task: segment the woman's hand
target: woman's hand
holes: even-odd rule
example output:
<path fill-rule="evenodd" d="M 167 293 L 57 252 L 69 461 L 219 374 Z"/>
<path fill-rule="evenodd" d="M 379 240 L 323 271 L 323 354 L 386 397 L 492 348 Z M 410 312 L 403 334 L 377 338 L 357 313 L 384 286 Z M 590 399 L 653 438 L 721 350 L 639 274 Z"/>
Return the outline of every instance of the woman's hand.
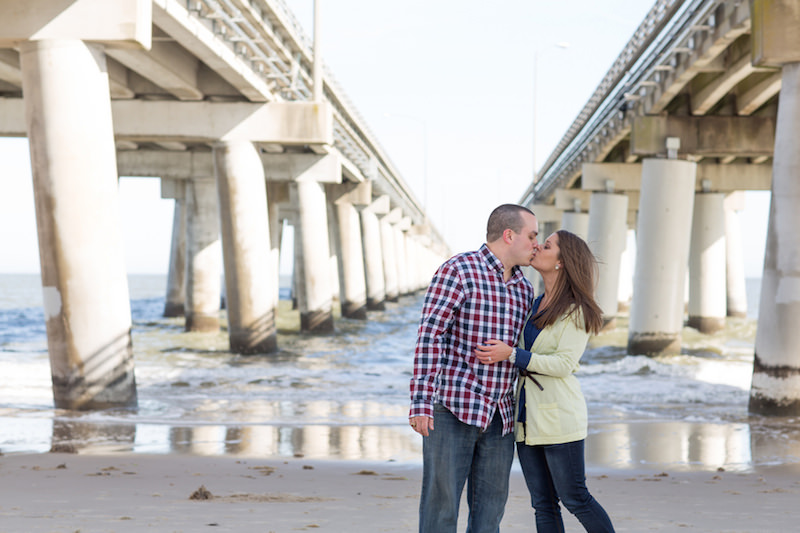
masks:
<path fill-rule="evenodd" d="M 512 350 L 510 346 L 499 340 L 491 339 L 480 345 L 479 344 L 474 353 L 481 363 L 486 364 L 492 364 L 506 360 L 510 357 Z"/>

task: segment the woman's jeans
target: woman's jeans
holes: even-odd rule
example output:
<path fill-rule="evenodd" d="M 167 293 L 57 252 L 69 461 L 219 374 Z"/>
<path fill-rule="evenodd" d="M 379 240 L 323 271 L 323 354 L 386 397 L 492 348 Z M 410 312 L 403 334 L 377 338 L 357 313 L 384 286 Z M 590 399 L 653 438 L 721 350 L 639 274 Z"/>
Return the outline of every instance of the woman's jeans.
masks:
<path fill-rule="evenodd" d="M 590 494 L 585 484 L 584 440 L 562 444 L 529 446 L 522 443 L 517 443 L 517 452 L 534 509 L 537 529 L 537 533 L 561 533 L 565 531 L 560 510 L 559 500 L 580 522 L 588 533 L 607 533 L 615 531 L 608 515 L 602 507 Z"/>
<path fill-rule="evenodd" d="M 467 481 L 467 501 L 469 508 L 467 533 L 498 533 L 508 495 L 510 469 L 513 461 L 514 449 L 514 432 L 502 436 L 502 418 L 498 412 L 485 432 L 481 428 L 463 423 L 444 407 L 437 403 L 434 407 L 434 429 L 427 437 L 423 437 L 423 476 L 419 516 L 419 533 L 456 533 L 459 505 L 464 485 Z"/>

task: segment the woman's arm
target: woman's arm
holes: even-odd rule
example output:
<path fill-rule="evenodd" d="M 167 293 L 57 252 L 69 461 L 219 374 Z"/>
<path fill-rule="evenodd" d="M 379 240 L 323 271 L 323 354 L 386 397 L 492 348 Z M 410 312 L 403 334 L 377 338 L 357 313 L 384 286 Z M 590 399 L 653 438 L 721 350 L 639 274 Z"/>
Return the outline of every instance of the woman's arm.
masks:
<path fill-rule="evenodd" d="M 562 327 L 555 350 L 547 353 L 536 351 L 531 352 L 530 357 L 525 368 L 530 371 L 554 377 L 566 377 L 572 374 L 578 369 L 579 361 L 583 354 L 589 339 L 589 335 L 584 328 L 578 327 L 572 319 L 568 318 L 565 323 L 553 325 Z M 547 327 L 540 335 L 557 333 L 549 331 Z"/>

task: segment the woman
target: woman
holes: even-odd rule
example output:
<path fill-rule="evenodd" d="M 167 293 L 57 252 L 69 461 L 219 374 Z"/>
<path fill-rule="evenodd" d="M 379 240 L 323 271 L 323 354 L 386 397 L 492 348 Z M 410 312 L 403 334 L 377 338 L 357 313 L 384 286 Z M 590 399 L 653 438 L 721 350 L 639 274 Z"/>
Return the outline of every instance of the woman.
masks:
<path fill-rule="evenodd" d="M 602 325 L 601 310 L 593 298 L 596 261 L 586 243 L 579 236 L 561 229 L 550 236 L 535 252 L 530 264 L 541 274 L 545 289 L 543 294 L 536 299 L 517 348 L 492 339 L 474 352 L 482 363 L 495 364 L 508 359 L 521 370 L 517 390 L 515 431 L 518 455 L 534 509 L 538 533 L 565 532 L 558 500 L 579 520 L 588 533 L 613 532 L 614 528 L 606 512 L 590 494 L 585 483 L 584 444 L 588 427 L 586 403 L 575 375 L 590 335 L 598 332 Z"/>

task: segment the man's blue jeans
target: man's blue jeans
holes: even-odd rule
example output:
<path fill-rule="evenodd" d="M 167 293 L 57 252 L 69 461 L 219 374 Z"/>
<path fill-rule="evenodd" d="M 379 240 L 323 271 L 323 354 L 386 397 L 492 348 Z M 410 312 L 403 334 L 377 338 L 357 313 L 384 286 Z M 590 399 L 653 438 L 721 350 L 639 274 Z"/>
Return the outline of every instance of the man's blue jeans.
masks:
<path fill-rule="evenodd" d="M 508 495 L 509 477 L 514 452 L 513 433 L 502 436 L 502 418 L 497 412 L 485 433 L 478 427 L 462 423 L 446 408 L 437 403 L 434 408 L 434 429 L 428 437 L 423 437 L 423 476 L 420 506 L 419 533 L 456 533 L 459 505 L 464 485 L 467 481 L 467 501 L 469 508 L 467 533 L 498 533 Z"/>
<path fill-rule="evenodd" d="M 538 533 L 561 533 L 565 532 L 558 500 L 580 521 L 586 531 L 590 533 L 613 533 L 614 529 L 610 519 L 604 509 L 590 494 L 585 484 L 584 440 L 562 444 L 529 446 L 522 443 L 517 443 L 517 452 L 527 486 L 531 495 L 531 503 L 535 510 L 535 518 Z"/>

